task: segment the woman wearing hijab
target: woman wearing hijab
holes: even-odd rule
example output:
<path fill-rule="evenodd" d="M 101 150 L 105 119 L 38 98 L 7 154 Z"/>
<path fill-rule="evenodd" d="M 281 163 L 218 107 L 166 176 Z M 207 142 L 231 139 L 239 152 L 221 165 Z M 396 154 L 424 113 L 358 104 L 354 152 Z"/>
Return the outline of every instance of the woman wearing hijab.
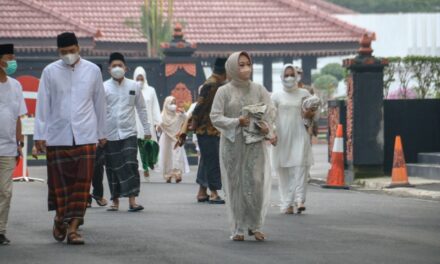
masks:
<path fill-rule="evenodd" d="M 159 140 L 159 146 L 160 150 L 159 155 L 159 166 L 167 183 L 171 183 L 173 177 L 178 184 L 182 179 L 182 175 L 189 172 L 189 166 L 184 147 L 176 146 L 177 138 L 183 123 L 186 119 L 186 115 L 177 109 L 176 100 L 173 96 L 167 96 L 164 102 L 162 113 L 162 121 L 160 124 L 160 129 L 162 134 Z"/>
<path fill-rule="evenodd" d="M 150 124 L 151 140 L 157 142 L 156 127 L 160 125 L 161 119 L 160 109 L 155 89 L 153 87 L 149 86 L 146 74 L 144 68 L 139 66 L 135 69 L 134 73 L 133 78 L 138 84 L 141 89 L 142 94 L 146 105 L 148 116 L 148 120 Z M 137 130 L 138 144 L 139 148 L 138 155 L 138 164 L 141 165 L 139 169 L 144 171 L 144 176 L 147 181 L 149 181 L 149 174 L 147 157 L 148 153 L 146 153 L 144 145 L 145 145 L 144 134 L 142 124 L 137 114 L 136 116 Z"/>
<path fill-rule="evenodd" d="M 227 76 L 231 81 L 227 84 L 219 88 L 215 96 L 210 115 L 212 123 L 221 133 L 220 144 L 220 162 L 222 181 L 227 199 L 227 205 L 233 241 L 243 241 L 246 231 L 258 241 L 265 240 L 265 235 L 261 231 L 269 203 L 271 180 L 271 171 L 267 145 L 265 140 L 270 139 L 274 145 L 276 138 L 272 135 L 273 111 L 273 106 L 268 92 L 264 87 L 251 81 L 252 63 L 250 56 L 245 52 L 236 52 L 229 57 L 226 63 Z"/>
<path fill-rule="evenodd" d="M 281 201 L 281 212 L 288 214 L 293 214 L 295 204 L 299 213 L 305 210 L 306 182 L 310 167 L 313 163 L 313 157 L 311 147 L 310 137 L 304 125 L 304 121 L 302 117 L 302 102 L 304 98 L 310 96 L 310 93 L 305 89 L 298 87 L 298 74 L 292 64 L 288 64 L 283 67 L 281 78 L 283 85 L 283 90 L 272 93 L 272 100 L 277 110 L 276 125 L 278 146 L 273 149 L 273 165 L 279 178 L 279 189 Z"/>

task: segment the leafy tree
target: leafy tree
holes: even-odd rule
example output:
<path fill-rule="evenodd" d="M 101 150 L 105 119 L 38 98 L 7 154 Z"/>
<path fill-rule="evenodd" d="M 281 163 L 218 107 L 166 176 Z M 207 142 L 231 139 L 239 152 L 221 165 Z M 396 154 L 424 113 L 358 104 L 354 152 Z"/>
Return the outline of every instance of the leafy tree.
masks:
<path fill-rule="evenodd" d="M 173 8 L 174 0 L 145 0 L 141 8 L 141 17 L 127 19 L 125 22 L 126 25 L 139 31 L 148 41 L 147 52 L 149 57 L 157 57 L 161 56 L 160 51 L 160 43 L 170 41 L 172 37 L 172 28 Z M 166 15 L 164 15 L 164 1 L 167 1 L 167 6 Z"/>
<path fill-rule="evenodd" d="M 325 100 L 329 99 L 336 89 L 338 85 L 338 80 L 334 76 L 326 74 L 323 74 L 317 78 L 313 83 L 313 86 L 320 91 L 320 92 Z"/>
<path fill-rule="evenodd" d="M 344 68 L 338 63 L 330 63 L 326 65 L 321 69 L 321 74 L 326 74 L 334 76 L 338 81 L 339 81 L 345 78 L 346 74 L 346 72 Z"/>
<path fill-rule="evenodd" d="M 389 62 L 389 64 L 388 66 L 384 68 L 384 82 L 383 86 L 384 90 L 384 98 L 387 98 L 389 93 L 389 89 L 392 83 L 396 80 L 395 76 L 396 68 L 397 70 L 397 65 L 400 60 L 400 58 L 396 57 L 388 58 Z"/>
<path fill-rule="evenodd" d="M 323 74 L 319 73 L 315 73 L 314 74 L 313 73 L 311 77 L 312 79 L 312 83 Z"/>

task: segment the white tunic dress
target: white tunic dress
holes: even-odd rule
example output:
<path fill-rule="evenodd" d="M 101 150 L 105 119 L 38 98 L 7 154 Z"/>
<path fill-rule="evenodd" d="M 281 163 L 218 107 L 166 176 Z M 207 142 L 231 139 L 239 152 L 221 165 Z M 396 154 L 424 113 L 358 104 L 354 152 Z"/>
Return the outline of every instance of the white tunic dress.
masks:
<path fill-rule="evenodd" d="M 302 98 L 309 96 L 310 94 L 306 89 L 298 88 L 291 92 L 287 92 L 283 90 L 274 92 L 271 97 L 275 107 L 277 110 L 277 115 L 275 123 L 278 139 L 277 146 L 273 148 L 273 164 L 275 169 L 281 167 L 283 168 L 299 166 L 309 166 L 313 165 L 313 158 L 310 140 L 310 137 L 305 128 L 301 113 L 301 108 Z"/>
<path fill-rule="evenodd" d="M 313 163 L 313 156 L 311 146 L 310 137 L 305 128 L 301 113 L 302 98 L 309 96 L 309 92 L 305 89 L 297 88 L 288 92 L 284 90 L 278 91 L 272 94 L 272 100 L 277 110 L 276 125 L 278 140 L 277 146 L 272 149 L 272 158 L 273 166 L 279 179 L 279 188 L 281 204 L 281 211 L 285 211 L 292 206 L 304 203 L 306 196 L 307 178 L 310 167 Z"/>

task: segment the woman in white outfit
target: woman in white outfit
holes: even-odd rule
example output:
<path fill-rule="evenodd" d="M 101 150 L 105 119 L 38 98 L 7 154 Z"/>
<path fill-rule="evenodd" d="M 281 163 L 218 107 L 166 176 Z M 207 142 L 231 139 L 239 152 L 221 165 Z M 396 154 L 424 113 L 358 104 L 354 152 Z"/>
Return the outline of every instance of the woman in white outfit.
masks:
<path fill-rule="evenodd" d="M 310 168 L 313 163 L 313 158 L 310 139 L 310 136 L 305 128 L 302 116 L 302 99 L 311 95 L 306 89 L 298 88 L 298 75 L 293 65 L 288 64 L 283 67 L 281 78 L 283 85 L 283 89 L 272 94 L 271 98 L 277 110 L 276 125 L 276 131 L 278 142 L 277 147 L 273 147 L 273 165 L 279 178 L 279 189 L 281 201 L 281 211 L 287 214 L 293 214 L 295 204 L 299 214 L 306 209 L 304 205 L 306 196 L 307 177 Z"/>
<path fill-rule="evenodd" d="M 150 124 L 151 140 L 158 142 L 157 141 L 156 128 L 161 122 L 161 117 L 160 108 L 157 96 L 154 87 L 149 86 L 146 74 L 144 68 L 139 66 L 135 69 L 134 73 L 133 78 L 138 84 L 141 89 L 144 99 L 147 110 L 148 120 Z M 139 170 L 144 171 L 144 176 L 147 181 L 149 180 L 149 173 L 147 161 L 146 154 L 144 149 L 140 147 L 138 151 L 137 157 L 139 166 Z M 136 114 L 138 145 L 142 147 L 144 139 L 144 132 L 138 115 Z"/>
<path fill-rule="evenodd" d="M 185 150 L 183 146 L 176 146 L 178 135 L 182 126 L 186 119 L 185 113 L 181 110 L 177 109 L 176 100 L 173 96 L 168 96 L 165 100 L 162 112 L 162 120 L 160 127 L 162 134 L 159 140 L 159 145 L 160 149 L 159 156 L 159 168 L 162 172 L 167 184 L 174 178 L 177 184 L 182 180 L 182 176 L 190 171 L 188 162 Z"/>

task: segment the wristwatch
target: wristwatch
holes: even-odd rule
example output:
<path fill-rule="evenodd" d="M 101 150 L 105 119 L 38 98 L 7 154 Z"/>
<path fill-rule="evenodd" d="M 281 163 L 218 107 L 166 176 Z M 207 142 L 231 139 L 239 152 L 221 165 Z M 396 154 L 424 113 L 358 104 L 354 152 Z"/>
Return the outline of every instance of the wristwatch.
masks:
<path fill-rule="evenodd" d="M 17 141 L 17 146 L 19 146 L 23 148 L 24 146 L 24 142 L 20 141 Z"/>

